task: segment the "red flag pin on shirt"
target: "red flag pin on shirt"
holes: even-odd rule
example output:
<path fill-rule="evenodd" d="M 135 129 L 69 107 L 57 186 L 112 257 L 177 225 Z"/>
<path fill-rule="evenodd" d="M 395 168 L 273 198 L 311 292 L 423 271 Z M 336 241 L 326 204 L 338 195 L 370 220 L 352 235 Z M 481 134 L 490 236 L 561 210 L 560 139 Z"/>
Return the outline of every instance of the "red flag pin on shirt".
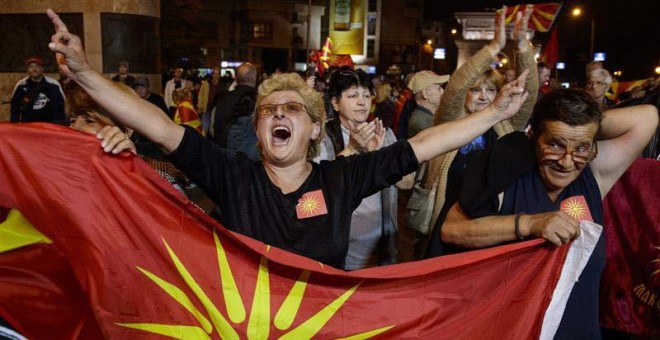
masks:
<path fill-rule="evenodd" d="M 304 194 L 300 199 L 296 207 L 296 212 L 298 219 L 303 219 L 327 214 L 328 213 L 323 194 L 322 190 L 319 190 L 308 192 Z"/>
<path fill-rule="evenodd" d="M 560 207 L 561 211 L 562 211 L 578 221 L 582 221 L 584 220 L 594 222 L 587 203 L 583 195 L 570 197 L 562 201 Z"/>

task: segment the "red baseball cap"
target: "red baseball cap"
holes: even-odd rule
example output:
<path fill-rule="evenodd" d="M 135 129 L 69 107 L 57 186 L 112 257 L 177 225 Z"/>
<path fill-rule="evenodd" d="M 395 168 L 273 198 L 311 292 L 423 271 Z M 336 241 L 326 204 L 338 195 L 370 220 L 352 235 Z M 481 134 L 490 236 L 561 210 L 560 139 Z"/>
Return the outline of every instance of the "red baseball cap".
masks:
<path fill-rule="evenodd" d="M 25 64 L 26 66 L 32 64 L 30 63 L 35 63 L 41 66 L 45 65 L 44 64 L 44 61 L 42 57 L 38 56 L 30 56 L 25 59 Z"/>

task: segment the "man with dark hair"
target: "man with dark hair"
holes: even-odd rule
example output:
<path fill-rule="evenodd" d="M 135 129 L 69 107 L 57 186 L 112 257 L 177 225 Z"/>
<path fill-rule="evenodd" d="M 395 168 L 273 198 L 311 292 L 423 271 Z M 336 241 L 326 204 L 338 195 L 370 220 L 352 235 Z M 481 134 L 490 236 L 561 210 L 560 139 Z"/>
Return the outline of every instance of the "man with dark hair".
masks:
<path fill-rule="evenodd" d="M 172 78 L 166 82 L 164 91 L 163 96 L 169 111 L 169 116 L 172 117 L 176 108 L 176 103 L 173 102 L 172 95 L 174 90 L 185 87 L 185 81 L 183 78 L 183 69 L 179 67 L 174 69 Z"/>
<path fill-rule="evenodd" d="M 32 56 L 25 59 L 28 76 L 22 79 L 16 84 L 11 101 L 11 111 L 10 122 L 47 122 L 68 125 L 64 110 L 64 95 L 62 89 L 57 80 L 44 75 L 44 59 L 38 56 Z"/>
<path fill-rule="evenodd" d="M 160 108 L 164 113 L 168 114 L 169 110 L 162 96 L 154 93 L 150 92 L 149 87 L 149 81 L 145 76 L 140 76 L 133 82 L 133 87 L 136 92 L 140 97 L 153 104 Z"/>
<path fill-rule="evenodd" d="M 232 125 L 236 122 L 243 123 L 247 123 L 247 127 L 251 128 L 251 117 L 256 98 L 257 72 L 256 68 L 253 64 L 247 63 L 242 63 L 236 70 L 236 88 L 218 99 L 216 103 L 216 111 L 213 123 L 214 141 L 222 147 L 227 147 L 228 139 L 228 133 Z"/>
<path fill-rule="evenodd" d="M 449 210 L 438 235 L 451 253 L 493 246 L 506 243 L 538 238 L 559 247 L 578 237 L 583 232 L 594 235 L 595 250 L 587 255 L 589 259 L 571 291 L 564 313 L 558 316 L 559 326 L 554 339 L 601 339 L 598 319 L 599 285 L 605 262 L 605 238 L 600 228 L 594 224 L 580 226 L 579 220 L 588 220 L 603 226 L 603 209 L 602 200 L 621 176 L 640 153 L 654 132 L 658 123 L 657 109 L 649 105 L 640 105 L 628 108 L 611 110 L 603 114 L 594 100 L 584 92 L 572 89 L 558 89 L 548 93 L 537 102 L 532 115 L 530 136 L 515 132 L 502 137 L 492 147 L 471 159 L 461 185 L 459 199 Z"/>

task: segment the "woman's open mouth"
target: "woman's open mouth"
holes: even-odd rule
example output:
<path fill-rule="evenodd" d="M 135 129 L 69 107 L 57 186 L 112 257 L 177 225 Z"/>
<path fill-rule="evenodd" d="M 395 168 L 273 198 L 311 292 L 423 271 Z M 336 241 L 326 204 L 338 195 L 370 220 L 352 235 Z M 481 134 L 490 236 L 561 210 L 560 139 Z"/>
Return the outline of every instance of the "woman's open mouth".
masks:
<path fill-rule="evenodd" d="M 273 138 L 274 143 L 277 144 L 285 143 L 290 137 L 291 133 L 288 127 L 284 126 L 275 126 L 272 131 L 271 134 Z"/>

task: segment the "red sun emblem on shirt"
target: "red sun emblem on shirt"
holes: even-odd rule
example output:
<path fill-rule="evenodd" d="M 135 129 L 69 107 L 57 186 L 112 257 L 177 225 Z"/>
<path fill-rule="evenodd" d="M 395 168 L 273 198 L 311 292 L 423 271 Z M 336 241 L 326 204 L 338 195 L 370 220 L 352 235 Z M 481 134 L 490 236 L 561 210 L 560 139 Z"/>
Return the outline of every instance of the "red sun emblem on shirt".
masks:
<path fill-rule="evenodd" d="M 562 201 L 560 208 L 562 211 L 578 221 L 582 221 L 584 220 L 594 222 L 584 196 L 580 195 L 581 196 L 574 196 L 566 199 Z"/>
<path fill-rule="evenodd" d="M 298 219 L 302 219 L 317 216 L 323 215 L 328 213 L 323 194 L 322 190 L 319 190 L 308 192 L 304 194 L 299 200 L 296 206 L 296 212 Z"/>

